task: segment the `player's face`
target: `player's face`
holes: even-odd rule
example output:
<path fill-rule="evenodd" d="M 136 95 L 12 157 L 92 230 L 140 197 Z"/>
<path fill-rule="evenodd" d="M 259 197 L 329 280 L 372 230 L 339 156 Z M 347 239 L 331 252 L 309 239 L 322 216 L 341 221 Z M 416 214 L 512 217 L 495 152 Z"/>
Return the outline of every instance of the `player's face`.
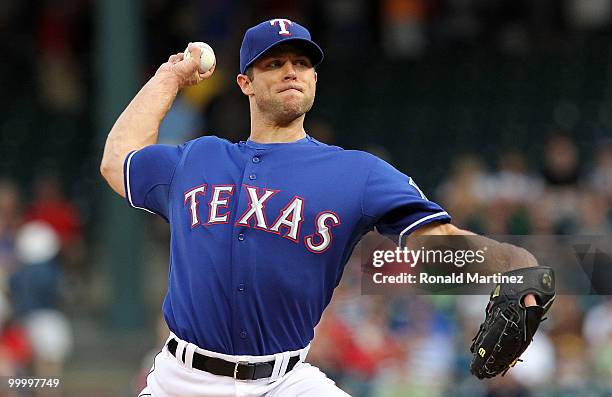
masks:
<path fill-rule="evenodd" d="M 291 45 L 280 45 L 265 53 L 253 66 L 253 73 L 252 90 L 254 98 L 259 109 L 279 122 L 290 122 L 301 116 L 310 110 L 314 101 L 317 76 L 311 61 L 304 51 Z"/>

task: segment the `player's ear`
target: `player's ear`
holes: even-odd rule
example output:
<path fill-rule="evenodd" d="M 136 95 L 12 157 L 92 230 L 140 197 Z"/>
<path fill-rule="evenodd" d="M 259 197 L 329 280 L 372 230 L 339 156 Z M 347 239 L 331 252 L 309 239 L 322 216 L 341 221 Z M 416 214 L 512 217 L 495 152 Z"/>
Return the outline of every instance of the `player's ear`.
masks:
<path fill-rule="evenodd" d="M 253 94 L 252 82 L 251 81 L 247 75 L 243 74 L 238 74 L 236 80 L 240 88 L 243 93 L 244 94 L 248 96 Z"/>
<path fill-rule="evenodd" d="M 314 73 L 315 84 L 317 81 L 318 75 L 316 71 Z"/>

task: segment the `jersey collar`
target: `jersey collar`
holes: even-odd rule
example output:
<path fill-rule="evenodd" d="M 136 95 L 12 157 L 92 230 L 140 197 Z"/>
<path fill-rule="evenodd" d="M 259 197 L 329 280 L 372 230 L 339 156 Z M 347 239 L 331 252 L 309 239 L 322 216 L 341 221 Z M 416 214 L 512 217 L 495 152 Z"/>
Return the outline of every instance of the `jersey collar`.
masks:
<path fill-rule="evenodd" d="M 313 138 L 308 135 L 298 140 L 292 142 L 280 143 L 260 143 L 250 140 L 240 142 L 244 144 L 248 147 L 256 149 L 267 149 L 279 147 L 297 146 L 304 145 L 309 145 L 316 144 L 316 142 Z"/>

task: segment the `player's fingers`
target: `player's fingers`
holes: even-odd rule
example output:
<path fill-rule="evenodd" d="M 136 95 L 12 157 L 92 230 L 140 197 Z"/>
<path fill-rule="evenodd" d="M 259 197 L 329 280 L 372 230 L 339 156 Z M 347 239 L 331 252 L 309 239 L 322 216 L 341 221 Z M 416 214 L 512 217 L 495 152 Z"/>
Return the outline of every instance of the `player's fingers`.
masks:
<path fill-rule="evenodd" d="M 169 57 L 168 61 L 170 64 L 174 64 L 178 62 L 178 55 L 176 54 L 174 54 Z"/>
<path fill-rule="evenodd" d="M 178 53 L 171 55 L 169 61 L 171 62 L 169 63 L 175 64 L 182 61 L 184 59 L 184 55 L 181 51 L 180 53 Z"/>
<path fill-rule="evenodd" d="M 524 306 L 528 307 L 533 306 L 537 306 L 537 302 L 535 297 L 533 294 L 529 294 L 524 297 Z"/>
<path fill-rule="evenodd" d="M 198 70 L 199 68 L 200 60 L 202 52 L 201 48 L 197 45 L 193 43 L 189 43 L 188 48 L 189 54 L 190 52 L 192 62 L 196 65 L 198 65 Z"/>
<path fill-rule="evenodd" d="M 191 54 L 192 58 L 196 60 L 199 64 L 199 60 L 202 52 L 201 47 L 193 43 L 189 43 L 188 45 L 188 49 Z"/>
<path fill-rule="evenodd" d="M 204 73 L 200 73 L 200 77 L 203 79 L 207 79 L 207 78 L 211 77 L 215 70 L 216 66 L 216 59 L 215 61 L 211 67 L 208 71 Z"/>
<path fill-rule="evenodd" d="M 194 74 L 197 74 L 198 69 L 198 65 L 190 59 L 183 59 L 183 60 L 176 64 L 175 67 L 184 77 L 189 77 Z"/>

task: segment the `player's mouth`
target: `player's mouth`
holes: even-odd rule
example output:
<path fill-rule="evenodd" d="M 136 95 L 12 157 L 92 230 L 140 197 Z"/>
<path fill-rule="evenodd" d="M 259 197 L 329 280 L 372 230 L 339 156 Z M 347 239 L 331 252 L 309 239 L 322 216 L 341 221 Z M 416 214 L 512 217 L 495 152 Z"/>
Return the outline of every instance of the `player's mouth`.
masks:
<path fill-rule="evenodd" d="M 286 86 L 278 90 L 278 93 L 284 92 L 292 90 L 295 90 L 303 93 L 303 89 L 300 87 L 296 85 L 289 85 L 291 86 Z"/>

